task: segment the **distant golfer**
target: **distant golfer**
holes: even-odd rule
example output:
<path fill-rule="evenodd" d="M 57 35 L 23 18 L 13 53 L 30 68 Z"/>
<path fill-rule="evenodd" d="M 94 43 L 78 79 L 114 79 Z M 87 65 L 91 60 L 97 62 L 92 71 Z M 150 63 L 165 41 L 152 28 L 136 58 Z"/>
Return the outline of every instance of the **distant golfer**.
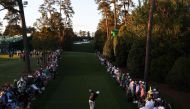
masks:
<path fill-rule="evenodd" d="M 90 95 L 89 99 L 89 103 L 90 109 L 94 109 L 95 105 L 95 101 L 98 96 L 100 93 L 99 91 L 94 91 L 90 89 L 89 90 Z"/>

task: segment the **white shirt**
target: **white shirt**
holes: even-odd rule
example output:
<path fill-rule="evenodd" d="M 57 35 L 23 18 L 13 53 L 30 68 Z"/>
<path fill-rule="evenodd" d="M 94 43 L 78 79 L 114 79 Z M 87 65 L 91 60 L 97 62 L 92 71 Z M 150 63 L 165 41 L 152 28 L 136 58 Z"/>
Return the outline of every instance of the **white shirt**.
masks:
<path fill-rule="evenodd" d="M 140 107 L 142 108 L 138 108 L 141 109 L 149 109 L 146 107 Z"/>
<path fill-rule="evenodd" d="M 154 109 L 154 101 L 152 100 L 148 101 L 146 101 L 145 107 L 148 109 Z"/>
<path fill-rule="evenodd" d="M 118 69 L 114 69 L 114 74 L 117 75 L 118 75 L 118 71 L 120 71 Z"/>
<path fill-rule="evenodd" d="M 132 93 L 133 91 L 134 81 L 131 81 L 129 85 L 129 87 Z"/>
<path fill-rule="evenodd" d="M 165 109 L 165 107 L 161 106 L 159 106 L 158 109 Z"/>
<path fill-rule="evenodd" d="M 140 89 L 140 87 L 137 83 L 136 88 L 136 93 L 138 93 Z"/>

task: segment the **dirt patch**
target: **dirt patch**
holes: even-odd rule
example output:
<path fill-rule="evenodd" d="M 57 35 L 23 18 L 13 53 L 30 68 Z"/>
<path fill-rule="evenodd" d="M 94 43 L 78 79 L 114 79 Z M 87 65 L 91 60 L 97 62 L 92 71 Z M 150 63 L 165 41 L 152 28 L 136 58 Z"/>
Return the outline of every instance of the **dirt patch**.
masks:
<path fill-rule="evenodd" d="M 156 84 L 158 88 L 159 91 L 164 94 L 171 96 L 174 100 L 175 101 L 181 105 L 183 109 L 190 109 L 190 102 L 189 104 L 190 93 L 179 91 L 173 89 L 168 86 L 169 85 L 163 84 Z"/>

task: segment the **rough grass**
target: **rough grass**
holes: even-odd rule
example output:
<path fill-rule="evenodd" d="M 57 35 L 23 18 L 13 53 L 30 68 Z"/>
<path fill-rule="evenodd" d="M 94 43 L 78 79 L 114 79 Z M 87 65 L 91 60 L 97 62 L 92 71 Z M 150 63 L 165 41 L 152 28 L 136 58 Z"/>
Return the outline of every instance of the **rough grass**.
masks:
<path fill-rule="evenodd" d="M 8 55 L 0 55 L 0 86 L 3 86 L 1 85 L 7 82 L 11 82 L 12 83 L 14 79 L 18 79 L 24 70 L 24 64 L 23 60 L 19 59 L 19 57 L 14 56 L 14 58 L 10 59 L 9 60 Z M 31 61 L 31 66 L 33 70 L 39 67 L 37 64 L 37 62 L 35 58 L 32 58 Z"/>
<path fill-rule="evenodd" d="M 136 109 L 136 105 L 129 103 L 127 103 L 126 97 L 124 92 L 117 84 L 109 74 L 105 71 L 105 67 L 101 65 L 100 64 L 94 53 L 83 53 L 69 52 L 65 52 L 63 56 L 63 60 L 61 60 L 60 67 L 59 71 L 58 69 L 58 74 L 56 79 L 51 81 L 46 90 L 34 103 L 32 107 L 32 109 L 87 109 L 89 108 L 88 101 L 88 95 L 89 97 L 88 89 L 93 89 L 100 90 L 100 95 L 97 99 L 96 104 L 96 109 Z"/>
<path fill-rule="evenodd" d="M 9 55 L 0 55 L 0 59 L 9 59 Z M 18 55 L 14 55 L 13 58 L 14 59 L 18 59 L 20 57 Z"/>

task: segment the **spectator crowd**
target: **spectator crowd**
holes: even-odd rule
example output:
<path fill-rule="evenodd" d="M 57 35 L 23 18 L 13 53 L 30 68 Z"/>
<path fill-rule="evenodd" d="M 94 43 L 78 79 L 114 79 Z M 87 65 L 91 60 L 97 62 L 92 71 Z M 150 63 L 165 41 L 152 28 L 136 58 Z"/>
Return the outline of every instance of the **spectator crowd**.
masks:
<path fill-rule="evenodd" d="M 99 53 L 97 51 L 97 55 L 102 65 L 105 65 L 107 69 L 107 72 L 110 73 L 111 77 L 117 82 L 119 86 L 123 88 L 126 94 L 128 101 L 134 103 L 138 105 L 138 109 L 174 109 L 173 105 L 172 105 L 165 100 L 161 98 L 159 91 L 155 88 L 152 88 L 150 85 L 149 89 L 146 89 L 146 84 L 144 81 L 140 80 L 138 80 L 138 81 L 132 78 L 131 77 L 129 73 L 125 72 L 124 72 L 119 68 L 115 66 L 105 58 Z"/>
<path fill-rule="evenodd" d="M 57 51 L 52 52 L 49 54 L 47 64 L 40 68 L 36 70 L 31 74 L 25 74 L 20 77 L 20 79 L 15 79 L 13 83 L 6 83 L 1 87 L 0 88 L 0 109 L 24 109 L 28 108 L 29 109 L 33 100 L 35 100 L 37 95 L 41 94 L 44 90 L 45 92 L 45 88 L 50 80 L 55 79 L 56 73 L 58 67 L 58 63 L 60 58 L 60 50 L 55 50 Z"/>

